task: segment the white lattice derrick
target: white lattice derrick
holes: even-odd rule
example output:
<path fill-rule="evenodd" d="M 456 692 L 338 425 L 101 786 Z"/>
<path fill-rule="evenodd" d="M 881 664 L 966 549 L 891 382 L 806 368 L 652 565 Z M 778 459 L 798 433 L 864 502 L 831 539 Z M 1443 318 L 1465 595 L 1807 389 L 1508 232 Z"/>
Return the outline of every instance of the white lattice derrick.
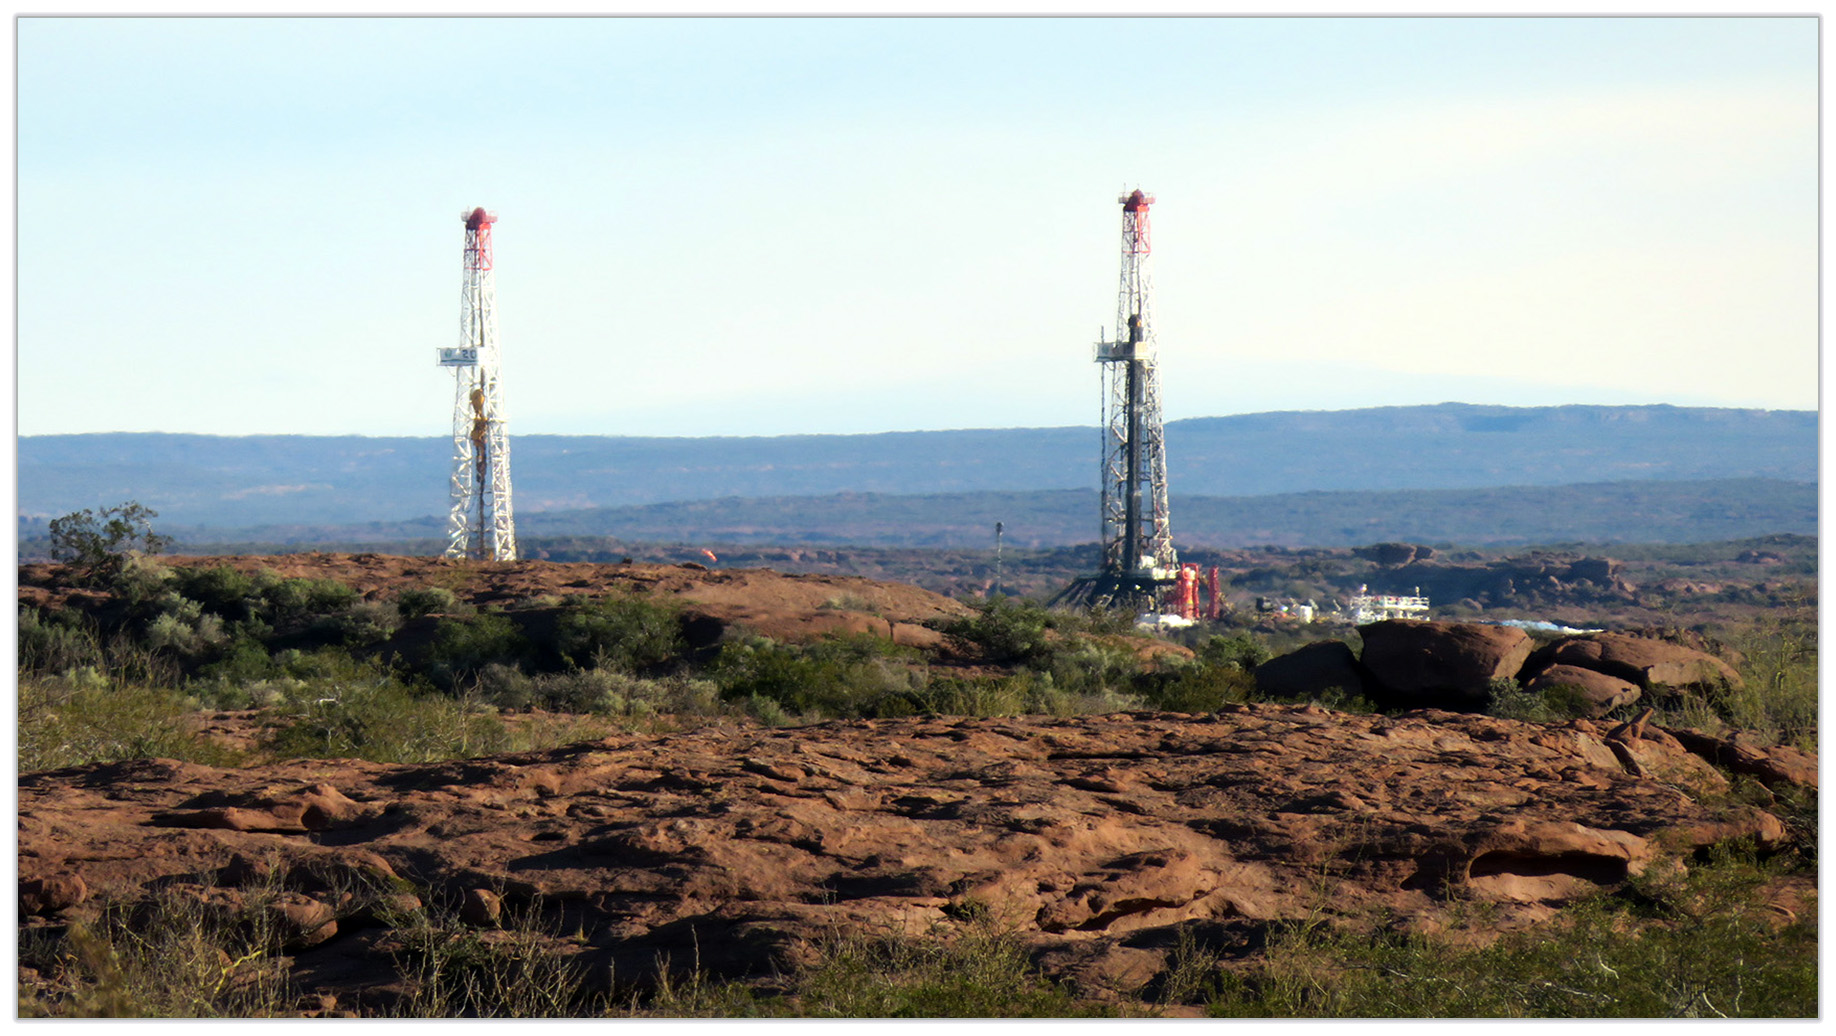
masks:
<path fill-rule="evenodd" d="M 441 364 L 454 368 L 455 386 L 453 466 L 447 556 L 514 561 L 516 554 L 511 495 L 508 442 L 496 326 L 491 228 L 497 218 L 479 207 L 464 216 L 466 228 L 460 318 L 460 344 L 455 350 L 441 350 Z"/>
<path fill-rule="evenodd" d="M 1170 581 L 1178 563 L 1171 539 L 1163 432 L 1152 307 L 1150 196 L 1137 190 L 1120 198 L 1123 210 L 1115 334 L 1097 344 L 1095 357 L 1102 366 L 1104 447 L 1101 467 L 1101 521 L 1104 574 L 1097 579 L 1096 598 L 1112 595 L 1118 600 L 1142 595 L 1157 596 L 1157 583 Z"/>

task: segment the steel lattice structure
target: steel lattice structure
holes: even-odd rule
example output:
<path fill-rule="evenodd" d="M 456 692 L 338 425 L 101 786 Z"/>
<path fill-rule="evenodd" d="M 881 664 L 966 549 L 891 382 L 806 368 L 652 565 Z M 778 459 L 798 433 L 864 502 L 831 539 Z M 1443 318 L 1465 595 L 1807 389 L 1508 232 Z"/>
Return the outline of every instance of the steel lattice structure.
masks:
<path fill-rule="evenodd" d="M 453 369 L 455 377 L 454 444 L 447 556 L 495 560 L 515 560 L 517 556 L 513 518 L 508 441 L 496 323 L 491 229 L 497 217 L 480 207 L 464 215 L 465 237 L 459 346 L 439 351 L 439 364 Z"/>
<path fill-rule="evenodd" d="M 1092 606 L 1158 611 L 1167 587 L 1177 578 L 1178 558 L 1172 542 L 1152 300 L 1150 207 L 1155 198 L 1138 190 L 1118 198 L 1123 207 L 1120 277 L 1115 338 L 1098 342 L 1095 357 L 1101 368 L 1103 387 L 1103 448 L 1101 474 L 1101 514 L 1102 570 L 1097 576 L 1080 578 L 1056 597 Z"/>

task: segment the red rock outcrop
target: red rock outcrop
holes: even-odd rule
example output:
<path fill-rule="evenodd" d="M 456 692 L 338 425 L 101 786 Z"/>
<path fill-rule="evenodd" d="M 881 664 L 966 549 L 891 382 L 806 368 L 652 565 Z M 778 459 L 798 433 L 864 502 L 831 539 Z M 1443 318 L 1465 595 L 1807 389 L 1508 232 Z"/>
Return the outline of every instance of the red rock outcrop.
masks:
<path fill-rule="evenodd" d="M 1631 683 L 1649 694 L 1691 687 L 1743 686 L 1742 678 L 1730 665 L 1705 652 L 1660 639 L 1617 633 L 1603 633 L 1562 639 L 1535 651 L 1527 660 L 1520 678 L 1530 682 L 1550 666 L 1561 665 L 1591 670 Z"/>
<path fill-rule="evenodd" d="M 1543 669 L 1524 684 L 1526 691 L 1543 692 L 1559 687 L 1569 687 L 1577 691 L 1588 704 L 1588 715 L 1595 717 L 1602 716 L 1616 708 L 1636 702 L 1642 693 L 1636 684 L 1593 670 L 1565 664 L 1556 664 Z"/>
<path fill-rule="evenodd" d="M 1403 620 L 1386 620 L 1358 627 L 1364 642 L 1360 662 L 1386 696 L 1397 703 L 1454 707 L 1483 704 L 1489 697 L 1491 680 L 1516 677 L 1532 650 L 1532 641 L 1522 630 L 1494 625 Z"/>
<path fill-rule="evenodd" d="M 1341 641 L 1329 640 L 1307 644 L 1292 652 L 1272 658 L 1256 667 L 1252 672 L 1258 688 L 1265 694 L 1285 698 L 1315 697 L 1335 687 L 1354 694 L 1365 694 L 1367 679 L 1350 647 Z"/>
<path fill-rule="evenodd" d="M 1558 727 L 1426 710 L 1397 717 L 1335 713 L 1312 706 L 1255 705 L 1206 716 L 1148 713 L 1066 718 L 877 720 L 777 729 L 719 726 L 659 737 L 624 736 L 542 752 L 424 765 L 304 760 L 233 771 L 156 759 L 23 775 L 19 781 L 19 870 L 22 925 L 60 924 L 182 885 L 213 904 L 264 903 L 284 929 L 302 991 L 384 1011 L 401 988 L 393 926 L 423 906 L 483 928 L 534 911 L 565 934 L 552 945 L 592 974 L 641 979 L 666 959 L 721 975 L 764 975 L 836 931 L 921 934 L 973 909 L 1019 930 L 1044 968 L 1095 987 L 1135 990 L 1164 968 L 1171 926 L 1196 920 L 1252 936 L 1278 919 L 1378 913 L 1431 927 L 1450 905 L 1449 888 L 1496 904 L 1501 927 L 1546 917 L 1551 905 L 1638 873 L 1660 855 L 1727 838 L 1780 839 L 1784 829 L 1771 814 L 1716 805 L 1723 778 L 1674 737 L 1641 722 L 1605 731 L 1585 720 Z"/>

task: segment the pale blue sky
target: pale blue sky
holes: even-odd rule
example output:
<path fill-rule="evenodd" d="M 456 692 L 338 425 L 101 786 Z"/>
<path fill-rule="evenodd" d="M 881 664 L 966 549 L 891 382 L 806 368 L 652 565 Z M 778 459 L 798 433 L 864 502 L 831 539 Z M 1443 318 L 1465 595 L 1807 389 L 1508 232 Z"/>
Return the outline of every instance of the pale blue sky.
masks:
<path fill-rule="evenodd" d="M 1140 186 L 1159 196 L 1153 211 L 1164 405 L 1169 417 L 1422 403 L 1649 403 L 1812 409 L 1817 405 L 1817 40 L 1815 19 L 34 19 L 18 23 L 18 413 L 20 434 L 108 431 L 445 435 L 452 385 L 432 356 L 457 336 L 462 211 L 481 204 L 497 212 L 498 304 L 512 434 L 768 434 L 1097 423 L 1098 385 L 1089 345 L 1113 317 L 1120 190 Z"/>

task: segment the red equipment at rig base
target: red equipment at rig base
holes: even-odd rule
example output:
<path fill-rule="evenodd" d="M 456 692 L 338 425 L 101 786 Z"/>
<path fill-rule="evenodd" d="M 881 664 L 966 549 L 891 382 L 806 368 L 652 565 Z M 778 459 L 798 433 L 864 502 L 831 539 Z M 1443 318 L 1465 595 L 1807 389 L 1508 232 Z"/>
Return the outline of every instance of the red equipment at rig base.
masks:
<path fill-rule="evenodd" d="M 1221 617 L 1223 608 L 1218 566 L 1212 566 L 1204 572 L 1204 591 L 1202 604 L 1200 585 L 1201 566 L 1193 563 L 1183 563 L 1178 570 L 1173 591 L 1172 612 L 1188 620 L 1215 620 Z"/>

